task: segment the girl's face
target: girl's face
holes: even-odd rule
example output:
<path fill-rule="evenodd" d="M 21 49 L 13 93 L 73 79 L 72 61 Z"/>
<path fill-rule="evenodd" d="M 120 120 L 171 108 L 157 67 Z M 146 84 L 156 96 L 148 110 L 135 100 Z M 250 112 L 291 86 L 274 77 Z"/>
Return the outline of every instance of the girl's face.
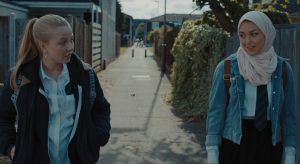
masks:
<path fill-rule="evenodd" d="M 50 31 L 51 35 L 47 43 L 42 44 L 43 57 L 45 62 L 49 62 L 53 64 L 65 64 L 69 62 L 71 58 L 71 54 L 72 54 L 74 49 L 73 34 L 71 29 L 67 26 L 61 26 L 56 28 L 55 28 Z"/>
<path fill-rule="evenodd" d="M 244 21 L 240 24 L 239 33 L 240 44 L 247 53 L 248 54 L 252 56 L 254 56 L 260 53 L 261 53 L 265 43 L 265 36 L 261 30 L 252 22 L 250 21 Z"/>

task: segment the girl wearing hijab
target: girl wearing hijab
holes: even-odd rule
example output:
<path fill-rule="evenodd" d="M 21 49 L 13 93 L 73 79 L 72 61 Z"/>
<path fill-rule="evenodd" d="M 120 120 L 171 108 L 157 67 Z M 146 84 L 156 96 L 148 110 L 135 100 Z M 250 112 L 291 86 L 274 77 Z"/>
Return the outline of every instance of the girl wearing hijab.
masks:
<path fill-rule="evenodd" d="M 208 155 L 208 163 L 221 164 L 281 164 L 282 160 L 286 164 L 295 164 L 296 144 L 296 116 L 295 97 L 293 73 L 290 65 L 287 61 L 276 54 L 272 45 L 276 35 L 275 29 L 270 19 L 264 13 L 256 11 L 250 11 L 242 16 L 238 25 L 238 30 L 240 45 L 236 53 L 228 57 L 219 63 L 215 71 L 209 98 L 209 106 L 207 122 L 206 148 Z M 224 76 L 224 64 L 226 60 L 230 62 L 230 86 L 227 94 Z M 286 74 L 286 85 L 283 85 L 283 75 Z M 284 74 L 282 70 L 285 70 Z"/>

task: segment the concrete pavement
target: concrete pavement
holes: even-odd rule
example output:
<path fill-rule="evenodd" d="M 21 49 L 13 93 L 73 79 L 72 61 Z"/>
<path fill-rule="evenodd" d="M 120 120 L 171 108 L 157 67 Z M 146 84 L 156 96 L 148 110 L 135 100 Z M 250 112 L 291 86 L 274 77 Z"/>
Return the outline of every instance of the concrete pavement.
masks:
<path fill-rule="evenodd" d="M 99 164 L 163 164 L 188 163 L 202 164 L 206 163 L 204 145 L 203 147 L 204 137 L 203 127 L 199 127 L 199 123 L 190 123 L 184 122 L 164 100 L 164 96 L 171 91 L 171 86 L 170 82 L 166 76 L 161 77 L 160 70 L 152 55 L 148 50 L 146 59 L 144 56 L 145 48 L 135 48 L 135 54 L 132 59 L 131 47 L 126 53 L 107 66 L 106 70 L 102 71 L 98 74 L 105 96 L 111 104 L 111 122 L 112 128 L 110 141 L 105 147 L 101 148 Z"/>

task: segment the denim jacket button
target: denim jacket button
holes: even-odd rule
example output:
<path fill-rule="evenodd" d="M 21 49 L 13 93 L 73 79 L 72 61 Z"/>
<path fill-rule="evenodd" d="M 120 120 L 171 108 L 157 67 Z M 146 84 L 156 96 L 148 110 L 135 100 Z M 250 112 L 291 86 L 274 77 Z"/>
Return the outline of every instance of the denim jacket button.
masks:
<path fill-rule="evenodd" d="M 275 109 L 273 106 L 272 108 L 273 112 Z"/>
<path fill-rule="evenodd" d="M 275 90 L 273 93 L 274 94 L 276 94 Z"/>
<path fill-rule="evenodd" d="M 275 79 L 277 79 L 277 76 L 274 76 Z"/>

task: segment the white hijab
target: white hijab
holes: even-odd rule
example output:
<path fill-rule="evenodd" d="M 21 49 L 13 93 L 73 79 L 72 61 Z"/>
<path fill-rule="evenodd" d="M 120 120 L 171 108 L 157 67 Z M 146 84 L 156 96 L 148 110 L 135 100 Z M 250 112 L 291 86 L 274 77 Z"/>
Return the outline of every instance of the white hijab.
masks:
<path fill-rule="evenodd" d="M 243 15 L 239 21 L 238 28 L 238 34 L 241 23 L 245 20 L 247 20 L 252 22 L 262 31 L 265 36 L 265 43 L 263 49 L 260 54 L 254 56 L 248 55 L 241 45 L 240 46 L 237 52 L 237 58 L 240 74 L 254 86 L 257 86 L 266 84 L 270 81 L 272 73 L 274 72 L 277 66 L 277 55 L 272 45 L 276 35 L 276 31 L 271 21 L 264 13 L 257 11 L 250 11 Z"/>

